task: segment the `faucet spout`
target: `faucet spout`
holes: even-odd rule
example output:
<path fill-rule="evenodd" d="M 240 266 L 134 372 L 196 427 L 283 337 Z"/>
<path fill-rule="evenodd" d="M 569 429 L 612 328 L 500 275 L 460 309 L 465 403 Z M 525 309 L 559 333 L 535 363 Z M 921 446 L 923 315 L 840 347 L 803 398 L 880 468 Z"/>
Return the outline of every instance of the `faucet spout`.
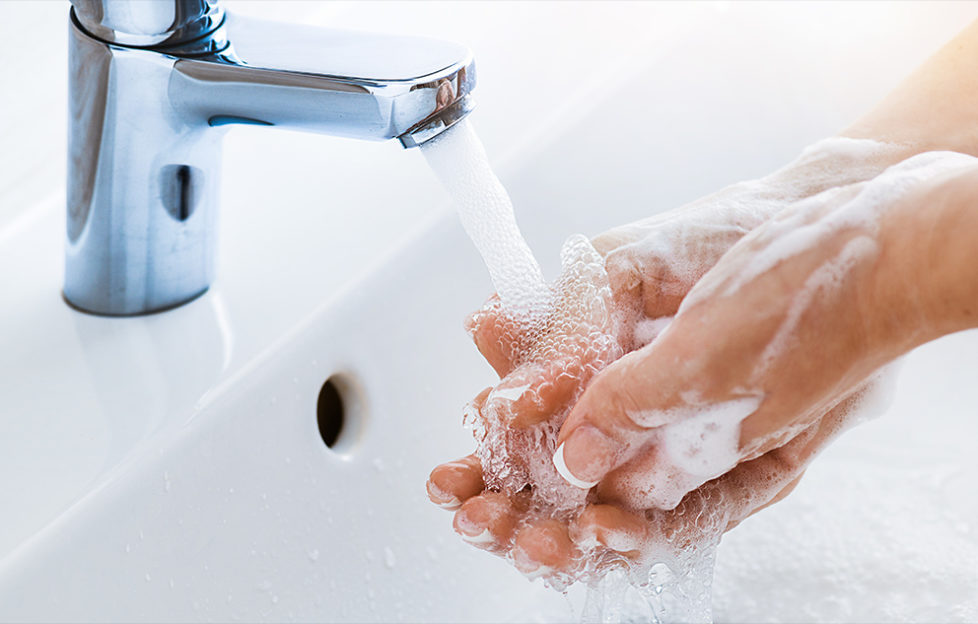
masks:
<path fill-rule="evenodd" d="M 267 125 L 362 139 L 390 139 L 405 135 L 416 137 L 404 145 L 410 148 L 432 137 L 418 132 L 435 120 L 453 119 L 456 112 L 472 110 L 470 94 L 475 84 L 474 62 L 465 46 L 433 39 L 363 33 L 268 22 L 228 15 L 224 27 L 228 44 L 224 50 L 201 57 L 181 58 L 174 63 L 168 95 L 187 117 L 206 121 L 211 126 L 237 122 Z"/>
<path fill-rule="evenodd" d="M 370 140 L 398 139 L 406 149 L 423 144 L 464 118 L 474 108 L 475 65 L 467 47 L 427 38 L 371 34 L 248 19 L 224 12 L 215 0 L 174 0 L 150 3 L 120 0 L 73 0 L 69 41 L 69 161 L 65 299 L 84 311 L 107 315 L 132 315 L 164 310 L 184 303 L 206 291 L 213 278 L 220 144 L 225 129 L 236 124 L 254 124 Z"/>

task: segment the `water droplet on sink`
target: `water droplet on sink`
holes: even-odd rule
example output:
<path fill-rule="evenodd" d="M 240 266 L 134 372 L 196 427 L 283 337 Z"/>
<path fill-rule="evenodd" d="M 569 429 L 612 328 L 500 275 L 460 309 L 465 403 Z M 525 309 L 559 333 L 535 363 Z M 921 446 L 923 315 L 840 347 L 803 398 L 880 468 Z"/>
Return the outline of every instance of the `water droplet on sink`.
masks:
<path fill-rule="evenodd" d="M 374 468 L 377 472 L 383 472 L 385 468 L 384 463 L 382 459 L 378 457 L 373 460 L 372 464 Z"/>
<path fill-rule="evenodd" d="M 308 556 L 310 561 L 314 562 L 318 561 L 320 554 L 318 549 L 313 549 L 308 552 Z"/>
<path fill-rule="evenodd" d="M 389 569 L 393 569 L 396 564 L 396 558 L 394 553 L 390 547 L 385 547 L 384 552 L 384 560 L 385 566 Z"/>
<path fill-rule="evenodd" d="M 151 575 L 148 573 L 146 573 L 145 576 L 145 581 L 147 582 L 151 582 Z"/>

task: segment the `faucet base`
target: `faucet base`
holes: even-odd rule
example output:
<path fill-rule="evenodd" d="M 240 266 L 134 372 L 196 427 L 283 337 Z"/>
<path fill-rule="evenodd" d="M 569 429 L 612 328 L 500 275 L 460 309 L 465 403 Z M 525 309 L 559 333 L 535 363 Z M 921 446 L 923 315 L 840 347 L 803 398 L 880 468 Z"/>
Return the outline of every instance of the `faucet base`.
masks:
<path fill-rule="evenodd" d="M 187 299 L 177 302 L 165 307 L 143 310 L 136 312 L 115 313 L 111 311 L 104 311 L 96 309 L 89 309 L 81 306 L 72 301 L 64 291 L 62 291 L 62 298 L 67 305 L 74 310 L 88 315 L 112 318 L 146 316 L 166 312 L 178 308 L 195 300 L 201 297 L 209 291 L 209 286 L 194 294 Z"/>

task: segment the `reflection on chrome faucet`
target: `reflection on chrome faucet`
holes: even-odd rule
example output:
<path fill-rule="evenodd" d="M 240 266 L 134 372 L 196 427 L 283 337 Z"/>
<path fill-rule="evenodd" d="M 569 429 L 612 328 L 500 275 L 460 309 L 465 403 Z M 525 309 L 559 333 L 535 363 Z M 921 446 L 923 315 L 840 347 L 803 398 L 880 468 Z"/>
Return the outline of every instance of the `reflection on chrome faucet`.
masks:
<path fill-rule="evenodd" d="M 257 124 L 373 140 L 398 138 L 405 147 L 417 146 L 441 133 L 472 111 L 476 69 L 470 53 L 464 46 L 425 38 L 367 34 L 247 19 L 225 13 L 216 0 L 73 0 L 69 39 L 69 142 L 65 300 L 81 310 L 108 315 L 132 315 L 165 310 L 185 303 L 207 290 L 213 278 L 221 148 L 220 140 L 229 124 Z"/>

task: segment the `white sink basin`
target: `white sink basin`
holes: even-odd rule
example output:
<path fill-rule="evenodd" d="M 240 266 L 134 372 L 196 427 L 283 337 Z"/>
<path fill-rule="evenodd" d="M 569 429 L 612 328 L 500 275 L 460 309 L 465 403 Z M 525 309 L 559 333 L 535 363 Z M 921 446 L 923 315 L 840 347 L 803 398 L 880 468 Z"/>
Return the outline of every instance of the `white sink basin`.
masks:
<path fill-rule="evenodd" d="M 461 329 L 461 319 L 490 292 L 489 279 L 419 153 L 397 147 L 243 127 L 227 139 L 219 280 L 206 296 L 169 313 L 130 319 L 103 319 L 72 311 L 60 299 L 63 191 L 0 226 L 0 392 L 0 621 L 299 620 L 514 621 L 569 617 L 561 598 L 454 538 L 449 515 L 426 503 L 423 484 L 432 465 L 470 452 L 472 442 L 460 425 L 460 408 L 493 378 Z M 308 20 L 333 21 L 434 35 L 440 19 L 453 38 L 472 42 L 480 62 L 481 110 L 473 117 L 517 205 L 519 220 L 549 275 L 554 275 L 560 242 L 574 232 L 590 233 L 676 205 L 732 181 L 764 173 L 791 157 L 803 144 L 834 131 L 887 88 L 903 69 L 891 67 L 855 91 L 815 67 L 793 73 L 749 71 L 799 25 L 764 22 L 748 10 L 628 8 L 518 6 L 518 25 L 499 7 L 453 8 L 433 17 L 392 5 L 379 12 L 343 5 Z M 977 511 L 971 491 L 978 474 L 971 445 L 978 436 L 978 387 L 973 384 L 978 334 L 971 331 L 926 347 L 907 359 L 895 405 L 885 417 L 850 434 L 816 462 L 795 495 L 732 532 L 719 551 L 717 610 L 722 620 L 938 619 L 975 617 Z M 317 428 L 317 398 L 324 381 L 336 374 L 345 404 L 345 427 L 334 449 L 326 448 Z M 516 71 L 536 49 L 552 65 L 549 72 Z M 731 54 L 705 45 L 730 46 L 753 35 L 754 48 Z M 592 34 L 594 19 L 619 20 L 620 31 Z M 928 550 L 928 533 L 954 531 Z M 954 30 L 931 32 L 930 47 Z M 940 604 L 960 589 L 960 604 Z M 464 27 L 447 29 L 465 11 Z"/>

